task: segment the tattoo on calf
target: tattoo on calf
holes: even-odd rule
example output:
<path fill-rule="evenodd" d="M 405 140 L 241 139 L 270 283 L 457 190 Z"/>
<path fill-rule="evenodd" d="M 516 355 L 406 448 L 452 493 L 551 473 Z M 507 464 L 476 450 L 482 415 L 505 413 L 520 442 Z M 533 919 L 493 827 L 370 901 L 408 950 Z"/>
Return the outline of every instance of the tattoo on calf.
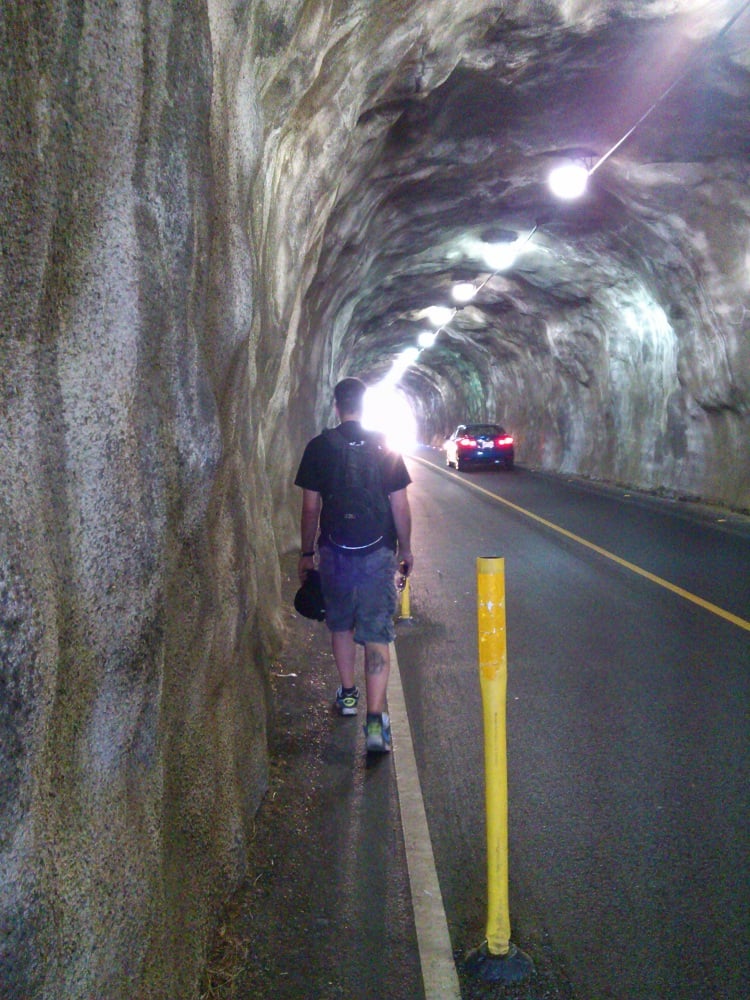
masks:
<path fill-rule="evenodd" d="M 366 673 L 373 675 L 379 674 L 385 669 L 386 663 L 386 659 L 380 651 L 368 651 L 368 654 L 365 659 L 365 667 Z"/>

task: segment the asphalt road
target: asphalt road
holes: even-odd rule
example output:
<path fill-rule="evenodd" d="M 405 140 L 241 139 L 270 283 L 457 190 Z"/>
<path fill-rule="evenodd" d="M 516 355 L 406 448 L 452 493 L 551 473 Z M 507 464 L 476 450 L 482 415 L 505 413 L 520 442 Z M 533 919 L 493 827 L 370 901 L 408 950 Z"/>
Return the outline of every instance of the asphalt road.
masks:
<path fill-rule="evenodd" d="M 461 954 L 482 942 L 487 914 L 482 717 L 477 658 L 476 557 L 503 556 L 506 574 L 511 917 L 513 942 L 545 954 L 562 973 L 575 1000 L 746 1000 L 750 994 L 750 908 L 748 832 L 748 680 L 750 669 L 750 620 L 750 519 L 614 490 L 603 490 L 523 470 L 459 473 L 445 470 L 440 452 L 425 452 L 409 461 L 416 564 L 410 587 L 412 622 L 399 624 L 396 646 L 435 858 L 454 952 Z"/>

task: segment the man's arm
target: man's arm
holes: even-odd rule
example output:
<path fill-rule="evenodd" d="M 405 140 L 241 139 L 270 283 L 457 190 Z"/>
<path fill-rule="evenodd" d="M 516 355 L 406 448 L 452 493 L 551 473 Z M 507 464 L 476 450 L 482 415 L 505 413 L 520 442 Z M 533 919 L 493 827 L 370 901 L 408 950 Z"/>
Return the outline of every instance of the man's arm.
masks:
<path fill-rule="evenodd" d="M 411 514 L 406 487 L 390 494 L 389 497 L 398 539 L 398 560 L 407 563 L 407 574 L 411 572 L 414 560 L 411 550 Z"/>
<path fill-rule="evenodd" d="M 300 525 L 301 553 L 314 553 L 316 537 L 321 507 L 321 494 L 315 491 L 303 489 L 302 509 Z M 298 564 L 298 575 L 302 583 L 308 571 L 314 568 L 314 555 L 301 555 Z"/>

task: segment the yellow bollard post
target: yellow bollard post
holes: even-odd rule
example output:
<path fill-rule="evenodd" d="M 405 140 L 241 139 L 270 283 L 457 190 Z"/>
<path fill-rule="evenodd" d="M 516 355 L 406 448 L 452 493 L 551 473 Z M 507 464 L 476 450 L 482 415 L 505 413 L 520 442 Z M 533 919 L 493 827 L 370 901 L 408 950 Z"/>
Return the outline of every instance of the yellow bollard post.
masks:
<path fill-rule="evenodd" d="M 506 715 L 507 661 L 504 559 L 477 558 L 479 668 L 484 720 L 488 886 L 487 944 L 489 953 L 496 956 L 507 956 L 510 946 L 510 925 L 508 883 L 508 817 Z"/>
<path fill-rule="evenodd" d="M 407 576 L 405 581 L 401 596 L 401 612 L 400 617 L 403 619 L 411 619 L 410 606 L 410 582 Z"/>
<path fill-rule="evenodd" d="M 468 969 L 488 981 L 516 982 L 526 978 L 534 971 L 531 959 L 510 942 L 508 848 L 508 799 L 506 722 L 507 658 L 504 559 L 497 557 L 478 557 L 477 562 L 477 601 L 480 684 L 483 706 L 485 753 L 485 781 L 488 893 L 488 907 L 485 943 L 468 955 L 467 963 Z"/>
<path fill-rule="evenodd" d="M 403 586 L 399 585 L 400 601 L 400 607 L 396 621 L 411 621 L 410 604 L 410 581 L 408 576 L 400 578 L 403 580 Z"/>

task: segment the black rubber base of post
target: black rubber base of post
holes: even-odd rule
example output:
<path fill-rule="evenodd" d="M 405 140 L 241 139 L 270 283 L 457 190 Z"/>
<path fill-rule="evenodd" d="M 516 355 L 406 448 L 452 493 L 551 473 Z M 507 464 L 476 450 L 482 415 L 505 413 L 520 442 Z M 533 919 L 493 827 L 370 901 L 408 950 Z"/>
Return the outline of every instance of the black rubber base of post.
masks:
<path fill-rule="evenodd" d="M 507 955 L 498 956 L 489 953 L 486 940 L 482 945 L 470 952 L 465 961 L 465 966 L 468 972 L 486 982 L 499 982 L 508 983 L 521 982 L 534 974 L 534 965 L 530 957 L 511 943 Z"/>

